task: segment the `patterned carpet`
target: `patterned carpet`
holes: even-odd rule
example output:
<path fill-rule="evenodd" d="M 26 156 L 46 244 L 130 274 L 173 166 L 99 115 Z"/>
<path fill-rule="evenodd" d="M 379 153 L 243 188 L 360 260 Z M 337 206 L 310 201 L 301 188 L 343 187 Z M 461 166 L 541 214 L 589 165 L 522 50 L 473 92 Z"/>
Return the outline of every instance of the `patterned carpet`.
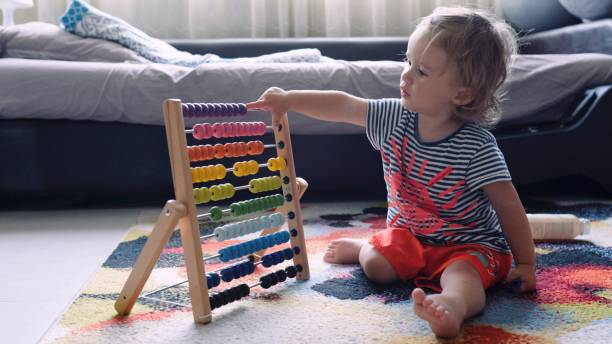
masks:
<path fill-rule="evenodd" d="M 434 336 L 426 323 L 414 315 L 410 295 L 413 286 L 409 284 L 382 286 L 368 282 L 357 265 L 328 265 L 321 260 L 328 241 L 340 237 L 366 238 L 384 227 L 386 209 L 373 203 L 337 203 L 333 204 L 306 204 L 303 211 L 311 275 L 311 280 L 304 282 L 289 280 L 267 289 L 253 288 L 249 297 L 214 310 L 212 323 L 195 326 L 190 309 L 152 301 L 139 301 L 129 317 L 116 317 L 113 304 L 153 224 L 145 223 L 134 226 L 104 264 L 86 285 L 82 292 L 43 339 L 43 343 L 193 343 L 319 343 L 434 343 L 442 341 Z M 545 242 L 537 244 L 538 292 L 520 296 L 501 286 L 487 291 L 487 307 L 481 314 L 465 323 L 460 336 L 451 343 L 607 343 L 612 336 L 612 248 L 609 242 L 612 225 L 612 206 L 570 206 L 558 210 L 589 218 L 593 221 L 591 234 L 571 242 Z M 148 291 L 186 279 L 178 232 L 176 231 L 144 289 Z M 188 303 L 187 285 L 181 285 L 154 295 L 169 301 Z M 204 243 L 203 251 L 212 255 L 219 249 L 218 244 Z M 248 275 L 235 283 L 253 283 L 258 276 Z M 217 263 L 206 266 L 209 271 L 222 266 Z M 256 274 L 267 271 L 262 267 L 257 267 Z"/>

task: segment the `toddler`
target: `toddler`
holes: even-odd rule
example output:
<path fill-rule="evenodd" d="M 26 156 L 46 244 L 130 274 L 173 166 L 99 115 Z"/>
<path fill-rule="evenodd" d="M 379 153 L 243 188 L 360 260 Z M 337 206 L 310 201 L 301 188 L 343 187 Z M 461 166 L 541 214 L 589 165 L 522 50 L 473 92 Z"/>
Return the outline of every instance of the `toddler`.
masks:
<path fill-rule="evenodd" d="M 412 293 L 414 312 L 428 322 L 434 334 L 444 337 L 458 336 L 463 321 L 479 313 L 485 307 L 485 290 L 498 283 L 520 280 L 520 291 L 535 290 L 535 255 L 533 242 L 525 211 L 514 187 L 503 156 L 493 135 L 485 129 L 495 123 L 500 115 L 499 102 L 495 93 L 506 78 L 511 54 L 516 50 L 516 36 L 507 24 L 496 21 L 484 12 L 463 8 L 438 8 L 419 23 L 409 39 L 406 55 L 406 63 L 399 86 L 401 99 L 368 100 L 337 91 L 286 91 L 272 87 L 248 107 L 272 111 L 275 120 L 284 112 L 292 110 L 320 120 L 350 123 L 365 127 L 366 135 L 374 148 L 380 150 L 388 195 L 387 228 L 366 241 L 346 238 L 332 241 L 324 256 L 325 262 L 343 264 L 359 263 L 370 280 L 379 283 L 413 280 L 417 287 Z M 437 293 L 426 295 L 422 288 L 427 288 Z"/>

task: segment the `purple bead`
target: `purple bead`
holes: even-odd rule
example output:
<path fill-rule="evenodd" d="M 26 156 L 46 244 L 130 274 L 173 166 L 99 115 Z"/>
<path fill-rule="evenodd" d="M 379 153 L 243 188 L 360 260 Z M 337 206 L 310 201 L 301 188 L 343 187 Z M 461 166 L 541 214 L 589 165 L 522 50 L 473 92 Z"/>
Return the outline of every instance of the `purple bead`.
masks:
<path fill-rule="evenodd" d="M 202 108 L 202 114 L 205 115 L 209 114 L 210 112 L 209 104 L 203 103 L 201 104 Z"/>
<path fill-rule="evenodd" d="M 223 116 L 227 116 L 228 112 L 229 114 L 229 109 L 227 105 L 227 104 L 222 103 L 221 105 L 220 103 L 221 110 L 222 111 L 220 111 Z"/>
<path fill-rule="evenodd" d="M 194 105 L 195 109 L 194 114 L 196 116 L 201 116 L 201 115 L 203 112 L 202 105 L 199 103 L 195 103 Z"/>
<path fill-rule="evenodd" d="M 195 105 L 192 103 L 187 103 L 188 109 L 188 113 L 189 113 L 188 117 L 194 117 L 195 115 Z"/>
<path fill-rule="evenodd" d="M 214 108 L 214 112 L 215 116 L 219 116 L 221 115 L 222 107 L 221 109 L 221 104 L 215 103 L 213 104 Z"/>
<path fill-rule="evenodd" d="M 181 106 L 183 117 L 189 117 L 189 109 L 187 104 L 186 103 L 182 103 Z"/>
<path fill-rule="evenodd" d="M 238 103 L 239 109 L 239 111 L 238 111 L 240 115 L 245 115 L 247 113 L 247 109 L 246 104 L 242 103 L 240 103 L 239 105 Z"/>
<path fill-rule="evenodd" d="M 240 115 L 239 114 L 239 108 L 238 104 L 232 103 L 231 105 L 230 103 L 232 116 Z"/>

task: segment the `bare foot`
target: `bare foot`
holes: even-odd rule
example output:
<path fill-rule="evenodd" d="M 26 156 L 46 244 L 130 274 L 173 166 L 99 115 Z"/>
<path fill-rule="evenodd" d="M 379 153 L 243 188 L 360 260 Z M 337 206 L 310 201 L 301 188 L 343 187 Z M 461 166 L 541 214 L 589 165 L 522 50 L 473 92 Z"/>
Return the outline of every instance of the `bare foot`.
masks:
<path fill-rule="evenodd" d="M 463 318 L 461 314 L 465 313 L 460 303 L 452 297 L 442 294 L 426 295 L 423 290 L 419 288 L 415 288 L 412 293 L 413 303 L 413 309 L 418 316 L 428 322 L 432 330 L 437 336 L 450 338 L 455 337 L 459 334 Z"/>
<path fill-rule="evenodd" d="M 355 239 L 344 238 L 334 240 L 328 245 L 327 250 L 324 255 L 323 260 L 328 263 L 343 264 L 354 264 L 359 263 L 359 253 L 362 246 L 367 241 L 363 240 Z"/>

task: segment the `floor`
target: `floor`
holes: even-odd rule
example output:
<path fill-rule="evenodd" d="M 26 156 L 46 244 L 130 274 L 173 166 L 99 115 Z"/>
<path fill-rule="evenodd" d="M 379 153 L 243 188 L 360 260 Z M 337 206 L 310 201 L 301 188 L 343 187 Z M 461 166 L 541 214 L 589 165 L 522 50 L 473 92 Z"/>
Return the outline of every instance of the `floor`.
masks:
<path fill-rule="evenodd" d="M 82 210 L 24 211 L 0 212 L 0 343 L 37 343 L 56 320 L 72 302 L 88 279 L 105 260 L 130 227 L 139 224 L 153 224 L 162 208 L 148 207 L 135 208 Z M 592 241 L 603 246 L 612 246 L 612 222 L 600 228 L 594 228 L 591 234 L 579 238 Z"/>
<path fill-rule="evenodd" d="M 64 211 L 34 211 L 0 212 L 0 343 L 37 343 L 59 316 L 72 302 L 84 284 L 109 255 L 129 228 L 146 217 L 159 212 L 160 209 L 130 208 L 128 209 L 107 209 Z"/>

